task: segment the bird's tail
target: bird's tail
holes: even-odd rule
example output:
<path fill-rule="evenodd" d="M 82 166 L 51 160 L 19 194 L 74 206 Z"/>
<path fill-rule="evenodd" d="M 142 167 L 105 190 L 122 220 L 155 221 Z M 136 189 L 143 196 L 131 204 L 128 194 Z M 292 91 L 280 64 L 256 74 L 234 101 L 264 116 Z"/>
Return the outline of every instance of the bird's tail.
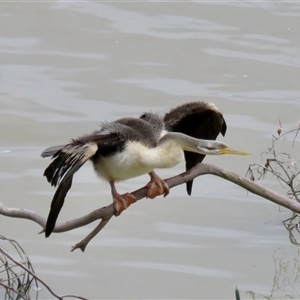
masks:
<path fill-rule="evenodd" d="M 93 142 L 83 142 L 79 140 L 76 140 L 64 146 L 55 146 L 47 149 L 42 153 L 42 157 L 52 156 L 55 160 L 44 170 L 44 175 L 53 187 L 59 185 L 52 201 L 51 206 L 46 225 L 45 232 L 46 237 L 48 237 L 54 229 L 57 218 L 62 207 L 67 193 L 71 187 L 73 175 L 83 164 L 95 154 L 98 148 L 97 143 Z"/>

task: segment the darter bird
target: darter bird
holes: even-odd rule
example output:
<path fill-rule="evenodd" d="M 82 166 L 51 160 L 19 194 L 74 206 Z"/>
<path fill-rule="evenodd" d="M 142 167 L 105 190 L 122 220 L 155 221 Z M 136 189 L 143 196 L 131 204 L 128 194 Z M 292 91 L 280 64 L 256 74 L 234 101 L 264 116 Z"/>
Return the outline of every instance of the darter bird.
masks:
<path fill-rule="evenodd" d="M 68 144 L 48 148 L 42 152 L 41 157 L 50 157 L 54 159 L 44 172 L 47 179 L 53 186 L 58 186 L 53 198 L 45 229 L 45 236 L 49 237 L 52 232 L 68 191 L 71 187 L 73 176 L 86 161 L 90 160 L 98 176 L 109 182 L 116 216 L 120 215 L 122 211 L 136 201 L 135 196 L 129 193 L 121 195 L 118 192 L 114 183 L 145 174 L 149 174 L 151 180 L 147 184 L 147 197 L 152 199 L 159 195 L 168 196 L 169 188 L 165 181 L 155 173 L 153 169 L 170 168 L 176 165 L 185 157 L 187 170 L 203 160 L 206 155 L 213 155 L 232 154 L 243 155 L 247 153 L 230 149 L 225 143 L 214 141 L 220 132 L 223 136 L 226 131 L 226 123 L 221 113 L 214 104 L 201 102 L 193 102 L 181 105 L 173 109 L 168 113 L 162 116 L 152 112 L 146 112 L 138 118 L 122 118 L 115 121 L 102 123 L 99 130 L 91 134 L 71 140 Z M 187 183 L 187 193 L 191 194 L 193 180 Z"/>

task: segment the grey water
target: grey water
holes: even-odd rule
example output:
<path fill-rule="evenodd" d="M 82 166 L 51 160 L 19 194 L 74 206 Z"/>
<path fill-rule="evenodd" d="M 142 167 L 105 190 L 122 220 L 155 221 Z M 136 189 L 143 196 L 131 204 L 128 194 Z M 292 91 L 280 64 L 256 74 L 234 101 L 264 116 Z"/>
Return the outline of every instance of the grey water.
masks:
<path fill-rule="evenodd" d="M 150 110 L 162 113 L 179 104 L 190 101 L 212 101 L 224 114 L 228 127 L 227 136 L 218 138 L 234 148 L 250 152 L 250 157 L 208 157 L 204 160 L 244 176 L 250 163 L 262 163 L 261 153 L 270 147 L 272 134 L 277 130 L 279 118 L 285 131 L 295 128 L 299 122 L 300 100 L 300 2 L 252 1 L 245 2 L 229 1 L 210 2 L 206 1 L 169 2 L 109 1 L 43 1 L 37 2 L 12 1 L 0 3 L 0 202 L 7 206 L 31 209 L 46 218 L 54 190 L 41 175 L 49 161 L 40 157 L 41 151 L 46 147 L 67 142 L 71 139 L 97 129 L 100 122 L 126 116 L 138 116 L 145 111 Z M 295 270 L 291 264 L 299 259 L 298 248 L 290 243 L 288 234 L 280 222 L 290 216 L 289 212 L 230 183 L 214 176 L 202 176 L 195 180 L 192 198 L 186 195 L 184 186 L 174 187 L 168 197 L 140 201 L 131 207 L 118 218 L 113 218 L 104 230 L 90 242 L 85 252 L 70 252 L 71 247 L 92 231 L 96 224 L 61 234 L 53 234 L 48 240 L 38 233 L 42 228 L 30 221 L 0 216 L 0 234 L 17 240 L 26 251 L 38 275 L 59 295 L 73 294 L 92 299 L 116 298 L 191 299 L 233 299 L 236 285 L 240 291 L 242 299 L 264 296 L 274 298 L 297 297 L 299 289 L 299 279 L 291 287 L 285 283 L 295 277 Z M 75 218 L 112 202 L 108 184 L 99 180 L 88 163 L 76 174 L 74 183 L 59 218 L 60 222 Z M 143 176 L 117 184 L 120 192 L 129 192 L 146 184 L 148 178 Z M 270 177 L 260 183 L 281 193 L 286 193 L 274 178 Z M 175 168 L 157 172 L 163 177 L 170 177 L 185 169 L 182 164 Z M 49 294 L 44 287 L 39 293 L 39 299 L 50 299 Z"/>

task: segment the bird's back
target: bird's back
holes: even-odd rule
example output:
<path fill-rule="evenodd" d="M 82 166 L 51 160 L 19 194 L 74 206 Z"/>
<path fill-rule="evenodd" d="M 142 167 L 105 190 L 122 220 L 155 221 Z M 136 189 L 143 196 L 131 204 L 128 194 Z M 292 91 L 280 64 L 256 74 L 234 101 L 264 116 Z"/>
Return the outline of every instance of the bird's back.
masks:
<path fill-rule="evenodd" d="M 154 153 L 159 139 L 164 129 L 164 123 L 162 119 L 159 115 L 152 113 L 145 113 L 139 118 L 125 118 L 119 119 L 113 122 L 106 122 L 101 125 L 101 128 L 98 134 L 101 135 L 115 135 L 120 142 L 119 144 L 121 147 L 103 153 L 103 149 L 102 145 L 97 146 L 99 149 L 92 159 L 96 173 L 107 180 L 121 181 L 129 178 L 136 177 L 149 172 L 152 170 L 152 166 L 145 157 L 152 153 Z"/>
<path fill-rule="evenodd" d="M 140 118 L 122 118 L 117 120 L 113 122 L 106 122 L 102 124 L 99 134 L 111 133 L 112 134 L 117 134 L 119 138 L 125 140 L 126 142 L 135 141 L 140 143 L 147 147 L 155 147 L 159 138 L 160 138 L 162 133 L 164 129 L 164 123 L 162 117 L 157 114 L 149 112 L 143 114 Z"/>

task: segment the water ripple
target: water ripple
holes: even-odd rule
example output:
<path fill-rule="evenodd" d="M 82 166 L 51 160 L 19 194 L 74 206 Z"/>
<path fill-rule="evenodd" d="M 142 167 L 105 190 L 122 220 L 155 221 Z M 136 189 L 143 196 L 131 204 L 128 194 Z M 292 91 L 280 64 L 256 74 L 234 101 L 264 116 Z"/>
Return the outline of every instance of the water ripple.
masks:
<path fill-rule="evenodd" d="M 125 262 L 117 263 L 117 265 L 122 266 L 136 268 L 149 269 L 162 271 L 173 272 L 183 274 L 194 275 L 199 276 L 225 278 L 234 278 L 235 274 L 232 272 L 221 270 L 220 269 L 206 268 L 181 264 L 159 263 L 152 262 L 148 261 L 127 261 Z"/>

